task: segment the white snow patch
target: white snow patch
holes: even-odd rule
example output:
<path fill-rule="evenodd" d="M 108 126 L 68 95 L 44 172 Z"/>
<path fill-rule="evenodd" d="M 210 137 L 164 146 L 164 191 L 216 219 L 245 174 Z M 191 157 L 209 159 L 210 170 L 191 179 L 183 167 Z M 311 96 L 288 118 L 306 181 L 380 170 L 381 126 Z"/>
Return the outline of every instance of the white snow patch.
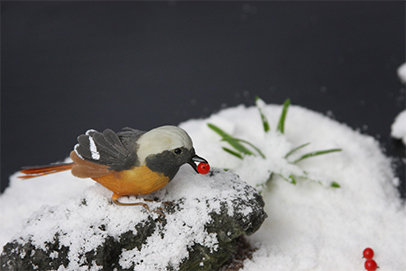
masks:
<path fill-rule="evenodd" d="M 397 73 L 401 81 L 406 84 L 406 63 L 403 64 L 398 68 Z"/>
<path fill-rule="evenodd" d="M 0 239 L 1 251 L 4 244 L 8 242 L 14 234 L 21 231 L 23 223 L 33 212 L 39 210 L 44 204 L 51 205 L 57 205 L 70 198 L 82 193 L 88 187 L 94 185 L 94 181 L 90 179 L 80 179 L 72 176 L 69 170 L 57 174 L 53 174 L 31 179 L 18 179 L 17 176 L 22 174 L 17 173 L 11 176 L 9 186 L 0 196 Z M 72 162 L 69 158 L 64 162 Z"/>
<path fill-rule="evenodd" d="M 406 145 L 406 110 L 404 110 L 400 113 L 399 113 L 391 127 L 391 135 L 393 138 L 400 139 L 402 140 L 404 145 Z"/>

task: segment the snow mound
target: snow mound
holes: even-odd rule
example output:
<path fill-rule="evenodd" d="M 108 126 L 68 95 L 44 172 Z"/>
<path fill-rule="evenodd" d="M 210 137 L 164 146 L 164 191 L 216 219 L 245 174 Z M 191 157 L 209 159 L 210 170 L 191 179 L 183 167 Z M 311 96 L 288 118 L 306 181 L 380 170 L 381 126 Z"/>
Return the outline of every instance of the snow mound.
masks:
<path fill-rule="evenodd" d="M 372 247 L 375 251 L 375 259 L 381 268 L 387 270 L 406 270 L 406 208 L 400 197 L 396 186 L 399 181 L 394 175 L 391 165 L 391 160 L 384 156 L 377 141 L 371 137 L 360 133 L 323 115 L 298 106 L 291 106 L 287 112 L 284 135 L 276 132 L 278 121 L 282 110 L 282 106 L 268 105 L 261 109 L 270 123 L 271 131 L 264 133 L 260 115 L 257 108 L 240 106 L 223 110 L 207 119 L 187 121 L 180 126 L 190 133 L 197 151 L 214 166 L 227 168 L 237 173 L 245 181 L 254 186 L 268 178 L 271 171 L 283 174 L 299 174 L 306 171 L 308 179 L 298 178 L 296 186 L 277 176 L 269 181 L 262 194 L 266 203 L 265 210 L 269 216 L 258 232 L 248 238 L 251 245 L 258 248 L 252 259 L 244 261 L 244 270 L 363 270 L 362 250 L 367 247 Z M 259 156 L 247 156 L 242 160 L 235 157 L 224 151 L 222 147 L 231 147 L 226 142 L 220 141 L 220 137 L 207 127 L 208 122 L 214 124 L 233 136 L 248 141 L 260 149 L 265 154 L 266 160 Z M 298 156 L 308 152 L 326 149 L 340 148 L 342 151 L 306 159 L 295 164 L 287 163 L 284 157 L 289 150 L 308 142 L 312 143 L 296 152 Z M 342 188 L 334 188 L 326 185 L 332 181 L 337 182 Z"/>

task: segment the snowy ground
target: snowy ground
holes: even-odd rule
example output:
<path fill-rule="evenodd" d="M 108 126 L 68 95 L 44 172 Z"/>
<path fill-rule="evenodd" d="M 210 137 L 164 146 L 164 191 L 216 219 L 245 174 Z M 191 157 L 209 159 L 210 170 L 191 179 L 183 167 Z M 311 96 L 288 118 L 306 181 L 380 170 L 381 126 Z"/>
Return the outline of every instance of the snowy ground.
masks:
<path fill-rule="evenodd" d="M 197 153 L 208 160 L 212 167 L 228 168 L 236 172 L 245 181 L 259 189 L 272 172 L 285 176 L 305 176 L 309 179 L 296 177 L 297 184 L 293 185 L 276 174 L 263 190 L 262 194 L 266 203 L 266 211 L 269 216 L 259 231 L 247 239 L 257 249 L 252 259 L 244 262 L 244 270 L 363 270 L 362 250 L 371 246 L 375 251 L 375 259 L 381 270 L 406 270 L 406 207 L 399 197 L 396 187 L 398 181 L 391 167 L 391 161 L 383 155 L 376 140 L 353 130 L 346 126 L 317 113 L 298 106 L 290 106 L 287 116 L 284 135 L 275 131 L 282 108 L 276 105 L 266 105 L 262 109 L 271 126 L 270 132 L 264 133 L 258 108 L 241 106 L 223 110 L 207 119 L 201 120 L 191 120 L 179 125 L 191 134 Z M 48 176 L 25 181 L 17 179 L 15 174 L 11 179 L 11 185 L 0 197 L 0 211 L 1 215 L 0 240 L 2 245 L 11 239 L 21 228 L 21 223 L 44 204 L 54 205 L 83 191 L 86 187 L 94 185 L 94 181 L 77 179 L 69 176 L 69 172 L 59 174 L 59 178 Z M 207 127 L 207 123 L 215 124 L 233 136 L 249 141 L 260 149 L 266 158 L 259 156 L 247 156 L 242 160 L 235 157 L 224 151 L 221 147 L 231 147 L 225 142 L 221 142 L 219 136 Z M 287 159 L 291 162 L 305 153 L 312 151 L 340 148 L 342 151 L 309 158 L 294 164 L 288 162 L 284 157 L 291 149 L 308 142 L 312 143 L 299 150 Z M 333 181 L 339 184 L 341 188 L 334 188 L 329 185 Z"/>
<path fill-rule="evenodd" d="M 342 188 L 333 188 L 308 180 L 298 179 L 298 185 L 293 185 L 280 178 L 273 179 L 263 193 L 266 203 L 266 211 L 269 217 L 259 231 L 248 239 L 251 244 L 259 248 L 254 254 L 253 259 L 246 261 L 244 270 L 363 270 L 362 250 L 368 246 L 374 248 L 376 254 L 375 259 L 382 270 L 406 270 L 406 209 L 399 196 L 396 187 L 398 180 L 394 175 L 389 159 L 382 154 L 377 141 L 319 114 L 300 107 L 290 107 L 285 126 L 285 136 L 274 133 L 282 107 L 270 105 L 264 109 L 271 125 L 271 132 L 264 134 L 257 109 L 241 107 L 226 109 L 206 120 L 185 122 L 181 126 L 190 132 L 199 153 L 210 161 L 214 166 L 232 168 L 247 182 L 253 185 L 260 183 L 270 170 L 278 171 L 281 167 L 292 172 L 298 172 L 297 168 L 284 167 L 282 157 L 291 149 L 304 143 L 311 142 L 301 153 L 342 147 L 343 151 L 310 158 L 297 164 L 300 168 L 305 170 L 313 179 L 328 183 L 335 180 Z M 226 153 L 220 148 L 217 135 L 206 127 L 206 123 L 214 123 L 236 137 L 248 140 L 263 151 L 267 159 L 263 159 L 259 156 L 241 160 Z M 221 146 L 228 146 L 223 141 Z"/>

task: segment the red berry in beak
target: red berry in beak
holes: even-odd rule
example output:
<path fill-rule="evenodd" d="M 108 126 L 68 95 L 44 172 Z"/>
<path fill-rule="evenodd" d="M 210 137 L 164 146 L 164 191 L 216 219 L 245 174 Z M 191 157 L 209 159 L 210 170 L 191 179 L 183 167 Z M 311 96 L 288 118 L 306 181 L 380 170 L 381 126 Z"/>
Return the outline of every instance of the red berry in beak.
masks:
<path fill-rule="evenodd" d="M 199 163 L 197 167 L 197 171 L 201 174 L 206 174 L 210 171 L 210 167 L 208 163 L 200 162 L 202 163 Z"/>

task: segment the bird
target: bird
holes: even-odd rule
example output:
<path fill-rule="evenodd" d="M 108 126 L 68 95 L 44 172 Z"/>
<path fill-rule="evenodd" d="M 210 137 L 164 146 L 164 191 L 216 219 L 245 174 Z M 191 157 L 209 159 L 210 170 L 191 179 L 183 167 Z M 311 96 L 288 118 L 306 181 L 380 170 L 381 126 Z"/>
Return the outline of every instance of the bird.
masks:
<path fill-rule="evenodd" d="M 118 200 L 121 196 L 142 195 L 149 194 L 166 186 L 175 176 L 183 164 L 189 164 L 198 173 L 197 162 L 208 164 L 207 160 L 197 155 L 193 146 L 192 140 L 186 131 L 176 126 L 166 125 L 147 131 L 143 131 L 127 127 L 116 133 L 110 129 L 106 129 L 102 132 L 91 129 L 77 138 L 78 142 L 70 153 L 71 163 L 53 164 L 45 166 L 24 167 L 20 172 L 24 174 L 20 178 L 25 179 L 37 177 L 64 171 L 71 170 L 72 175 L 81 178 L 91 178 L 113 192 L 112 201 L 118 205 L 146 205 L 142 203 L 123 203 Z"/>

